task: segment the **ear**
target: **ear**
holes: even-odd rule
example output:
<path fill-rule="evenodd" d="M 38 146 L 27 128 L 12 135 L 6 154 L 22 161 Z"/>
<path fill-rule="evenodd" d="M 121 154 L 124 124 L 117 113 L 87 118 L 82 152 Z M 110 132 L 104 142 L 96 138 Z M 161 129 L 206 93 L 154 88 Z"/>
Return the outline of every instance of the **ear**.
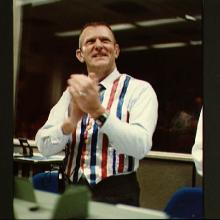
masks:
<path fill-rule="evenodd" d="M 120 48 L 118 44 L 116 42 L 115 47 L 115 59 L 117 59 L 119 55 L 120 51 Z"/>
<path fill-rule="evenodd" d="M 78 60 L 82 63 L 84 63 L 84 59 L 81 49 L 77 49 L 76 52 L 76 56 Z"/>

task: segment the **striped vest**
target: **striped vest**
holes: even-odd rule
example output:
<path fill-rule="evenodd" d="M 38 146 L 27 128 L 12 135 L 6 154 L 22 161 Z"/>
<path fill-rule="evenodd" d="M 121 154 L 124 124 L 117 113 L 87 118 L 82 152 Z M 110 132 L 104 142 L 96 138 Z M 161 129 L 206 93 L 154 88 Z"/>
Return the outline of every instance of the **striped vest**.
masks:
<path fill-rule="evenodd" d="M 99 132 L 99 128 L 92 118 L 89 118 L 87 114 L 78 124 L 76 131 L 72 135 L 72 143 L 66 146 L 64 164 L 65 174 L 75 183 L 78 181 L 82 174 L 86 177 L 90 185 L 94 185 L 109 176 L 129 173 L 137 169 L 139 161 L 133 157 L 118 153 L 110 143 L 106 134 Z M 127 108 L 128 100 L 126 104 L 125 102 L 126 93 L 132 78 L 126 74 L 122 74 L 119 78 L 114 81 L 111 88 L 104 91 L 100 97 L 102 104 L 109 112 L 117 117 L 122 121 L 129 122 L 129 113 Z M 91 128 L 87 130 L 89 123 Z"/>

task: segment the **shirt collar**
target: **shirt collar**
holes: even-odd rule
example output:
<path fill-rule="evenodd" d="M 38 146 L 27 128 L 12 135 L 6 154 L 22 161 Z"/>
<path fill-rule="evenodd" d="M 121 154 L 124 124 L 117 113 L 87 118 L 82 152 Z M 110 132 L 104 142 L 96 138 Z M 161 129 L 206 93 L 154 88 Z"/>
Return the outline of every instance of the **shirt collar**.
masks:
<path fill-rule="evenodd" d="M 121 74 L 118 72 L 117 68 L 115 68 L 112 73 L 111 73 L 104 79 L 99 83 L 102 84 L 106 89 L 112 86 L 113 82 L 118 78 L 119 78 Z"/>

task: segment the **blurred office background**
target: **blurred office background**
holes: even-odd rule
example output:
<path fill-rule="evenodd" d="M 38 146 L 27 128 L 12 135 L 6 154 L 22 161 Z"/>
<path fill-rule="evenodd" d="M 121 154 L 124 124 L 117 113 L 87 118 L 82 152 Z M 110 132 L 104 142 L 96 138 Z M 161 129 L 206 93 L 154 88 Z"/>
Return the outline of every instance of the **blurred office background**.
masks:
<path fill-rule="evenodd" d="M 150 82 L 157 94 L 159 103 L 159 115 L 157 127 L 154 135 L 153 150 L 190 153 L 194 141 L 196 128 L 199 114 L 203 101 L 202 62 L 202 0 L 73 0 L 14 0 L 20 9 L 20 45 L 18 50 L 17 71 L 15 90 L 15 126 L 14 137 L 24 137 L 33 140 L 37 131 L 46 120 L 52 106 L 57 102 L 65 88 L 69 74 L 85 72 L 85 68 L 75 57 L 75 51 L 78 46 L 79 31 L 83 24 L 90 21 L 104 21 L 110 23 L 122 50 L 117 63 L 119 71 Z"/>

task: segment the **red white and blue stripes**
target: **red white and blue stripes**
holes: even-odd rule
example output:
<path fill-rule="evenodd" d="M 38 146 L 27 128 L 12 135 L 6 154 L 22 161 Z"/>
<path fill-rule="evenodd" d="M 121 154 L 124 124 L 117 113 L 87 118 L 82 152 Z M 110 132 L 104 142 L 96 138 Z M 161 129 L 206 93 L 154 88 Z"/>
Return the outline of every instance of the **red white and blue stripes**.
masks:
<path fill-rule="evenodd" d="M 91 185 L 95 184 L 109 176 L 114 175 L 119 175 L 123 173 L 128 173 L 133 171 L 137 166 L 138 160 L 130 156 L 118 153 L 117 151 L 111 143 L 111 140 L 108 139 L 108 135 L 101 132 L 99 132 L 99 128 L 92 118 L 91 119 L 87 114 L 81 121 L 78 125 L 77 130 L 73 133 L 72 138 L 72 144 L 68 145 L 66 150 L 65 167 L 65 173 L 73 182 L 77 182 L 80 177 L 83 173 Z M 113 81 L 112 86 L 106 89 L 102 94 L 101 101 L 103 106 L 112 114 L 113 114 L 122 121 L 129 123 L 128 102 L 125 102 L 126 96 L 129 86 L 131 79 L 129 75 L 121 74 L 120 77 Z M 92 120 L 92 128 L 88 130 L 85 137 L 86 127 L 89 122 L 88 120 Z M 88 142 L 85 142 L 85 138 L 87 138 Z"/>

